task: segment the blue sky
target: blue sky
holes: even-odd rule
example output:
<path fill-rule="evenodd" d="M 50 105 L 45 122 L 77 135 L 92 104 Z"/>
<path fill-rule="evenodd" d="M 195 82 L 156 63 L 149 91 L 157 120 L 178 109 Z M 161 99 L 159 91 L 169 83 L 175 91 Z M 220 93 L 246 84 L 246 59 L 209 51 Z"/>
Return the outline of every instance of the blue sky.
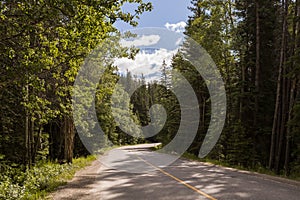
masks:
<path fill-rule="evenodd" d="M 137 34 L 137 37 L 129 39 L 125 39 L 121 40 L 122 47 L 123 46 L 129 47 L 134 46 L 140 48 L 140 52 L 136 55 L 134 59 L 125 58 L 117 58 L 114 63 L 119 69 L 119 73 L 126 74 L 127 70 L 131 72 L 132 75 L 136 75 L 138 77 L 144 76 L 147 81 L 159 80 L 161 73 L 161 67 L 164 61 L 169 67 L 172 61 L 172 57 L 176 54 L 182 42 L 183 42 L 184 36 L 182 33 L 169 30 L 162 27 L 154 28 L 145 28 L 140 28 L 131 30 L 131 32 Z"/>
<path fill-rule="evenodd" d="M 165 27 L 166 23 L 172 24 L 176 24 L 180 22 L 186 22 L 188 18 L 189 15 L 191 15 L 191 11 L 186 7 L 190 6 L 190 0 L 143 0 L 146 2 L 151 2 L 154 8 L 151 12 L 147 12 L 141 15 L 139 21 L 138 19 L 139 25 L 137 26 L 141 28 L 144 27 Z M 120 31 L 124 31 L 133 28 L 129 25 L 121 22 L 117 22 L 115 25 Z M 124 12 L 125 11 L 131 11 L 136 7 L 132 4 L 128 4 L 123 7 Z"/>
<path fill-rule="evenodd" d="M 147 81 L 159 80 L 161 71 L 161 66 L 164 60 L 170 67 L 172 58 L 177 52 L 180 44 L 183 40 L 183 31 L 189 16 L 193 13 L 188 8 L 190 5 L 190 0 L 143 0 L 146 2 L 152 2 L 153 8 L 152 12 L 147 12 L 141 15 L 138 21 L 139 25 L 135 28 L 125 23 L 117 22 L 115 25 L 121 32 L 129 30 L 134 33 L 138 34 L 138 37 L 131 41 L 122 41 L 129 46 L 133 45 L 139 48 L 144 47 L 156 49 L 149 52 L 142 51 L 136 55 L 135 59 L 133 60 L 126 58 L 117 59 L 114 64 L 118 66 L 120 74 L 125 74 L 128 69 L 133 75 L 137 75 L 139 77 L 143 74 Z M 133 12 L 137 5 L 131 4 L 126 4 L 123 8 L 123 12 Z"/>

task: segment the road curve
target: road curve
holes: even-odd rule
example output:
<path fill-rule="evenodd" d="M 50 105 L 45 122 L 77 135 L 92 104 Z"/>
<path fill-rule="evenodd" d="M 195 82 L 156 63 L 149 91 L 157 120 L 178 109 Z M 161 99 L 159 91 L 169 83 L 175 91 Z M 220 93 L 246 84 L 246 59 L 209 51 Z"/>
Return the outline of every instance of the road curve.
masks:
<path fill-rule="evenodd" d="M 153 159 L 153 153 L 150 152 L 149 145 L 136 145 L 112 150 L 95 162 L 90 166 L 75 174 L 75 178 L 66 185 L 61 187 L 49 197 L 55 200 L 133 200 L 151 200 L 155 199 L 162 200 L 203 200 L 207 199 L 214 200 L 244 200 L 248 199 L 261 200 L 298 200 L 300 196 L 300 184 L 292 184 L 292 182 L 268 178 L 267 176 L 243 172 L 236 170 L 220 167 L 199 162 L 180 159 L 168 166 L 163 167 L 153 161 L 168 159 L 172 160 L 172 155 L 162 154 L 158 154 L 159 159 Z"/>

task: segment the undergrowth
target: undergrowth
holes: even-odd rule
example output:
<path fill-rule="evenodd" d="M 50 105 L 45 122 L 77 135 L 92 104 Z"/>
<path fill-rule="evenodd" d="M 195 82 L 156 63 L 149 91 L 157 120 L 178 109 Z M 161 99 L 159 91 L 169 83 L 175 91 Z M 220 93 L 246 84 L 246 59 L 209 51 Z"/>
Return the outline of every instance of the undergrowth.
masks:
<path fill-rule="evenodd" d="M 80 158 L 74 159 L 72 164 L 65 164 L 61 165 L 56 163 L 48 162 L 42 162 L 38 163 L 30 169 L 24 170 L 24 167 L 20 166 L 16 167 L 7 165 L 0 165 L 1 172 L 0 177 L 0 199 L 7 200 L 14 200 L 18 199 L 25 200 L 29 200 L 40 199 L 46 196 L 50 192 L 59 186 L 66 184 L 67 180 L 71 179 L 74 175 L 76 171 L 90 164 L 96 158 L 93 156 L 89 156 L 86 158 Z"/>
<path fill-rule="evenodd" d="M 242 170 L 263 174 L 280 177 L 287 178 L 293 180 L 300 181 L 300 173 L 298 172 L 292 171 L 291 175 L 287 176 L 284 175 L 282 171 L 282 173 L 278 175 L 274 172 L 270 170 L 265 167 L 261 166 L 249 167 L 245 167 L 238 165 L 234 165 L 224 162 L 212 159 L 206 158 L 200 158 L 190 153 L 187 153 L 187 152 L 182 155 L 182 158 L 186 158 L 186 159 L 199 161 L 221 166 L 226 167 Z"/>

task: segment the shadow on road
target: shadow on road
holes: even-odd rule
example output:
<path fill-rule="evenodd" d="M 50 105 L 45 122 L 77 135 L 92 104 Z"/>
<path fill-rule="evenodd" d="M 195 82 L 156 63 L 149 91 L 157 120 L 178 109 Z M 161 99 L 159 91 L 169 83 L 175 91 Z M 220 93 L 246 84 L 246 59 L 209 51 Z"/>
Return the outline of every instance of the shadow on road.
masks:
<path fill-rule="evenodd" d="M 104 166 L 97 161 L 90 167 L 76 175 L 72 182 L 60 188 L 54 195 L 54 199 L 67 200 L 83 199 L 106 200 L 133 200 L 137 199 L 180 200 L 208 199 L 179 182 L 157 170 L 150 172 L 138 174 L 113 169 Z M 297 200 L 300 195 L 299 187 L 273 181 L 223 168 L 198 162 L 194 162 L 185 160 L 178 160 L 167 167 L 163 168 L 163 170 L 190 185 L 215 198 L 224 200 L 253 199 L 258 200 L 262 199 L 267 200 L 283 200 L 287 199 L 292 200 Z M 116 159 L 109 160 L 120 166 L 124 165 L 126 168 L 139 166 L 141 160 L 137 159 L 135 155 L 142 156 L 151 161 L 151 157 L 146 157 L 150 149 L 143 147 L 123 147 L 122 149 L 125 153 Z"/>

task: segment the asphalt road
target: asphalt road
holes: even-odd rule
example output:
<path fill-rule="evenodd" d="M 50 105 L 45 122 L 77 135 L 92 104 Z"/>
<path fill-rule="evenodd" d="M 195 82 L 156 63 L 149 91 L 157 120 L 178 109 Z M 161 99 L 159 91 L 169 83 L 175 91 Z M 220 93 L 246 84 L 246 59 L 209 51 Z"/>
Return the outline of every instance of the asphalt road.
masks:
<path fill-rule="evenodd" d="M 73 200 L 77 199 L 90 200 L 185 200 L 208 199 L 212 200 L 216 199 L 221 200 L 244 200 L 248 199 L 259 200 L 300 200 L 300 184 L 278 179 L 263 175 L 249 173 L 193 161 L 179 159 L 170 165 L 163 167 L 163 164 L 173 160 L 175 156 L 155 153 L 149 151 L 149 145 L 139 145 L 135 146 L 125 147 L 113 150 L 101 157 L 100 162 L 96 161 L 89 167 L 77 173 L 73 180 L 65 186 L 59 188 L 59 190 L 50 196 L 56 200 Z"/>

